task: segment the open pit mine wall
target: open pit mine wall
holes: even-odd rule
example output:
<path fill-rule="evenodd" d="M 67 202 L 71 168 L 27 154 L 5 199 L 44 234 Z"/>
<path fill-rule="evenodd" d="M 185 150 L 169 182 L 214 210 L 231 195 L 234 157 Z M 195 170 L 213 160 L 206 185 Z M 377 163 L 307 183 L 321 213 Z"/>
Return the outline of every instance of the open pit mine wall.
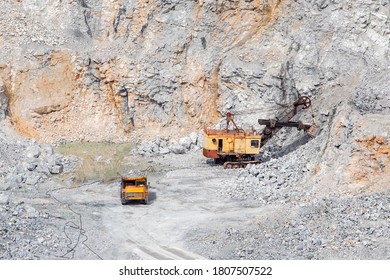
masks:
<path fill-rule="evenodd" d="M 213 0 L 183 1 L 171 0 L 69 0 L 65 1 L 33 0 L 6 0 L 0 4 L 3 13 L 0 17 L 1 25 L 0 76 L 2 81 L 0 95 L 3 112 L 7 114 L 17 129 L 25 135 L 47 142 L 70 141 L 125 141 L 131 131 L 168 133 L 172 138 L 218 122 L 222 114 L 229 110 L 237 112 L 265 108 L 270 104 L 292 102 L 299 95 L 308 95 L 317 101 L 313 112 L 332 110 L 339 103 L 355 96 L 358 88 L 364 88 L 363 82 L 385 71 L 389 67 L 390 1 L 336 0 L 231 0 L 227 1 Z M 390 108 L 379 105 L 374 111 L 387 112 Z M 266 111 L 259 111 L 256 117 L 267 117 Z"/>

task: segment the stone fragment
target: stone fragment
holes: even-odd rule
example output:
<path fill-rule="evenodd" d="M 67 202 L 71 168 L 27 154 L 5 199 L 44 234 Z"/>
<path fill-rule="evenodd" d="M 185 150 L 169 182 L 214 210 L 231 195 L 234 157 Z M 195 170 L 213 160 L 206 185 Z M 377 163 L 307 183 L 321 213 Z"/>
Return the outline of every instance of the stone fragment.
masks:
<path fill-rule="evenodd" d="M 191 137 L 187 136 L 187 137 L 180 138 L 179 143 L 182 146 L 186 149 L 189 150 L 191 146 L 192 142 L 193 142 Z"/>
<path fill-rule="evenodd" d="M 163 155 L 170 153 L 170 152 L 169 148 L 163 147 L 165 148 L 160 148 L 159 153 Z"/>
<path fill-rule="evenodd" d="M 9 196 L 5 194 L 0 194 L 0 204 L 8 204 L 9 200 Z"/>
<path fill-rule="evenodd" d="M 39 216 L 39 211 L 34 208 L 33 206 L 29 205 L 25 205 L 24 208 L 26 212 L 26 217 L 29 218 L 38 218 Z"/>
<path fill-rule="evenodd" d="M 62 164 L 58 165 L 57 164 L 52 166 L 49 169 L 50 173 L 53 174 L 57 174 L 62 173 L 64 169 Z"/>
<path fill-rule="evenodd" d="M 181 145 L 176 141 L 172 141 L 169 146 L 169 149 L 172 153 L 177 154 L 184 154 L 186 151 L 185 147 L 184 147 Z"/>
<path fill-rule="evenodd" d="M 41 179 L 41 175 L 39 173 L 31 172 L 26 174 L 26 178 L 25 183 L 28 185 L 36 185 L 39 181 Z"/>
<path fill-rule="evenodd" d="M 31 145 L 26 148 L 25 155 L 29 158 L 38 158 L 40 155 L 41 154 L 40 149 L 38 145 Z"/>

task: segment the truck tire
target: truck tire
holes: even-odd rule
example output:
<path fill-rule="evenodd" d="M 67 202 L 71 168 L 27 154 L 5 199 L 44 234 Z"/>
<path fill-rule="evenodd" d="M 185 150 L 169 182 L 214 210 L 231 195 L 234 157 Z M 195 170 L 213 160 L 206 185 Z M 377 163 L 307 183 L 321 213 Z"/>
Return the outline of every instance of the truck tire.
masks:
<path fill-rule="evenodd" d="M 121 194 L 121 203 L 122 205 L 126 205 L 127 204 L 127 200 L 124 198 L 122 192 Z"/>
<path fill-rule="evenodd" d="M 148 198 L 146 198 L 142 200 L 143 204 L 147 205 L 148 203 Z"/>

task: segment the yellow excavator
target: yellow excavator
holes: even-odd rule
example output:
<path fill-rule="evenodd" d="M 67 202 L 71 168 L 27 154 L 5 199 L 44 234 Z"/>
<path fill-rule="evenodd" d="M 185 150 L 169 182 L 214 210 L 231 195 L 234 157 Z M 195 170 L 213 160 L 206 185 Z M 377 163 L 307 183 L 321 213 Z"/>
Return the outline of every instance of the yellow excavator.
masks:
<path fill-rule="evenodd" d="M 298 100 L 293 103 L 293 107 L 290 111 L 280 118 L 272 119 L 258 119 L 258 123 L 266 126 L 263 130 L 259 132 L 253 129 L 249 131 L 245 131 L 237 126 L 233 119 L 233 115 L 229 111 L 226 115 L 226 129 L 212 129 L 206 128 L 204 132 L 204 136 L 203 155 L 208 158 L 213 158 L 217 162 L 223 163 L 225 169 L 238 168 L 243 168 L 249 164 L 257 164 L 261 162 L 254 157 L 259 154 L 261 148 L 283 127 L 295 127 L 299 130 L 303 130 L 311 137 L 315 137 L 318 131 L 316 124 L 304 124 L 300 121 L 292 122 L 291 119 L 302 110 L 307 109 L 311 106 L 311 101 L 309 97 L 305 96 L 301 96 Z M 234 126 L 233 129 L 228 128 L 231 122 Z"/>

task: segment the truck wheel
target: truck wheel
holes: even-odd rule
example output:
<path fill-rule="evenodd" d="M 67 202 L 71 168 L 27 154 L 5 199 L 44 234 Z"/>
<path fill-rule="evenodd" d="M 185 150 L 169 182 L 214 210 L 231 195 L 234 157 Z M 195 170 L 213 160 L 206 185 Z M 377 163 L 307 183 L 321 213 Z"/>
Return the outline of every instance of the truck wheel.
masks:
<path fill-rule="evenodd" d="M 148 203 L 148 198 L 146 198 L 142 200 L 143 204 L 147 205 Z"/>
<path fill-rule="evenodd" d="M 122 205 L 126 205 L 127 203 L 127 201 L 123 196 L 121 193 L 121 203 Z"/>

